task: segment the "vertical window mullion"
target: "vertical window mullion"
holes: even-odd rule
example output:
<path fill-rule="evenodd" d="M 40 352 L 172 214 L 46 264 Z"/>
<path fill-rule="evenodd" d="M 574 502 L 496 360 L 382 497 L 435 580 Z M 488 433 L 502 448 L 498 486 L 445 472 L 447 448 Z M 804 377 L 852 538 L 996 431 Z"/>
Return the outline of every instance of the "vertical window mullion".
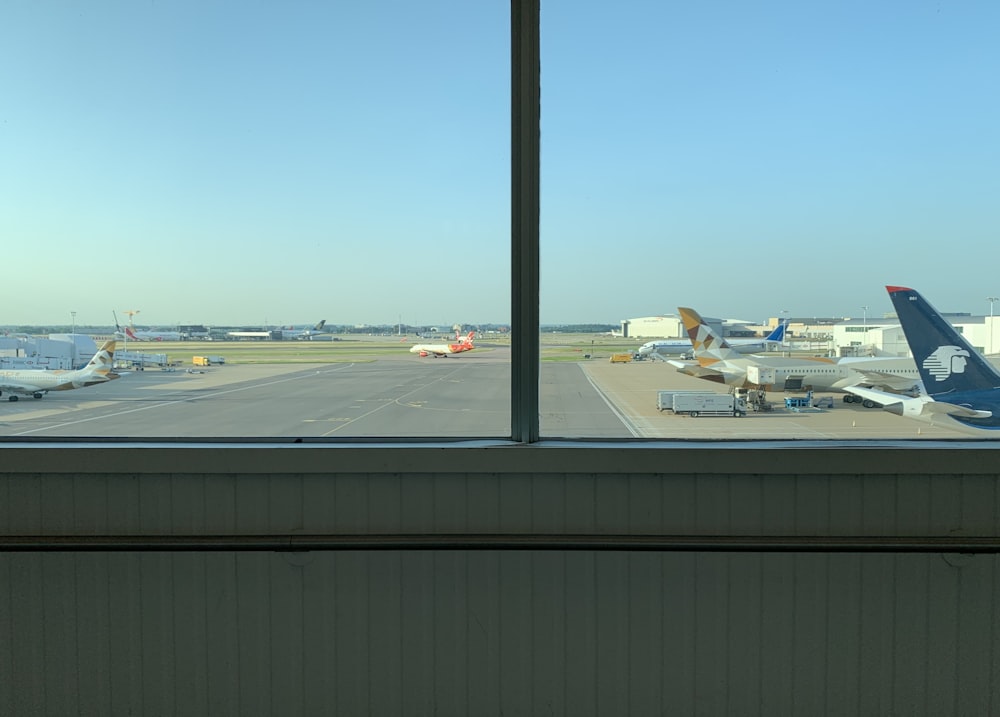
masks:
<path fill-rule="evenodd" d="M 539 437 L 539 312 L 540 120 L 540 0 L 511 0 L 511 229 L 512 279 L 511 283 L 512 321 L 511 422 L 512 439 L 524 443 L 536 442 Z"/>

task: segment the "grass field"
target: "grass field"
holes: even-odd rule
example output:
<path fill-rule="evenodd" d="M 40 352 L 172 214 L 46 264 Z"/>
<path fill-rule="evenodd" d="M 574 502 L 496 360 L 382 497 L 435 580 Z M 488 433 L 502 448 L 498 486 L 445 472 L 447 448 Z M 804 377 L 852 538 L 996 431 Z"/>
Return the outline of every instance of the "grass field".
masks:
<path fill-rule="evenodd" d="M 127 350 L 167 354 L 169 361 L 191 366 L 193 356 L 208 355 L 224 356 L 227 364 L 246 364 L 331 363 L 369 361 L 385 357 L 399 357 L 407 355 L 410 347 L 416 343 L 445 343 L 445 340 L 419 339 L 413 337 L 344 335 L 333 341 L 238 341 L 128 342 Z M 541 334 L 540 339 L 541 361 L 583 361 L 588 356 L 595 360 L 608 358 L 612 353 L 631 352 L 637 349 L 641 342 L 588 334 Z M 511 346 L 509 339 L 491 337 L 476 340 L 476 352 L 486 352 Z M 118 341 L 117 350 L 126 350 L 125 342 Z"/>

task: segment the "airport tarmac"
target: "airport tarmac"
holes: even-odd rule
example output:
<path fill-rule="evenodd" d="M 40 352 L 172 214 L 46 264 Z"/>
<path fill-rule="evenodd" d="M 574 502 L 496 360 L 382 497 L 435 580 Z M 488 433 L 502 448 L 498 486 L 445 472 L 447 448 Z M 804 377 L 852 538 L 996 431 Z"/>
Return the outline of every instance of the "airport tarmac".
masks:
<path fill-rule="evenodd" d="M 815 393 L 814 398 L 829 396 L 833 399 L 833 408 L 796 411 L 784 408 L 785 396 L 802 397 L 804 393 L 771 392 L 766 396 L 775 409 L 770 412 L 749 413 L 742 418 L 677 416 L 668 411 L 661 412 L 656 408 L 658 390 L 704 390 L 726 394 L 728 387 L 682 374 L 665 362 L 648 360 L 628 363 L 588 362 L 579 364 L 613 404 L 630 420 L 641 437 L 672 439 L 841 440 L 901 439 L 968 440 L 963 434 L 891 414 L 879 409 L 867 409 L 856 403 L 843 403 L 843 393 Z"/>
<path fill-rule="evenodd" d="M 206 368 L 204 373 L 146 370 L 102 385 L 11 402 L 0 398 L 0 436 L 11 438 L 252 438 L 349 440 L 359 438 L 507 438 L 510 434 L 510 368 L 508 348 L 441 359 L 401 356 L 354 363 L 312 364 L 235 364 Z M 540 386 L 540 425 L 542 438 L 627 438 L 683 440 L 963 439 L 961 434 L 842 401 L 842 394 L 817 394 L 834 396 L 834 408 L 811 412 L 795 412 L 784 408 L 784 393 L 769 394 L 776 411 L 750 414 L 742 418 L 678 416 L 656 410 L 657 391 L 672 388 L 727 392 L 724 386 L 683 375 L 664 362 L 644 361 L 621 364 L 595 359 L 577 362 L 542 362 Z"/>

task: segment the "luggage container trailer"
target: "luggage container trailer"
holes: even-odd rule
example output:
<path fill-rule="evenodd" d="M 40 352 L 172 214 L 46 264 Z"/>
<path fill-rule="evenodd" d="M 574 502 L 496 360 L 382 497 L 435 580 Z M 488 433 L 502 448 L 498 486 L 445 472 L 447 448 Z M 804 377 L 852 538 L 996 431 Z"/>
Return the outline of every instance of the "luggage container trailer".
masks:
<path fill-rule="evenodd" d="M 706 390 L 661 390 L 657 392 L 657 410 L 662 411 L 667 410 L 674 411 L 673 400 L 675 395 L 684 394 L 690 395 L 693 394 L 718 395 L 714 392 Z"/>
<path fill-rule="evenodd" d="M 673 412 L 678 415 L 687 415 L 692 417 L 703 416 L 718 416 L 741 417 L 747 413 L 747 405 L 744 399 L 730 394 L 676 394 L 673 398 Z"/>

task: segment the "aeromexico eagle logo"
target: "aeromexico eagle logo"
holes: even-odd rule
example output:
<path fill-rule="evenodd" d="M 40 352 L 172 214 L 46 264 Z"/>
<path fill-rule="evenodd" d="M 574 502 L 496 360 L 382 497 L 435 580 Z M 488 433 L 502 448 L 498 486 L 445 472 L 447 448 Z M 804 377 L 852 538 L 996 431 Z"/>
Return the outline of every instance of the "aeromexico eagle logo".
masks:
<path fill-rule="evenodd" d="M 923 360 L 922 367 L 935 377 L 938 382 L 947 380 L 953 374 L 964 373 L 967 363 L 967 359 L 970 355 L 969 351 L 957 346 L 949 345 L 940 347 Z"/>

